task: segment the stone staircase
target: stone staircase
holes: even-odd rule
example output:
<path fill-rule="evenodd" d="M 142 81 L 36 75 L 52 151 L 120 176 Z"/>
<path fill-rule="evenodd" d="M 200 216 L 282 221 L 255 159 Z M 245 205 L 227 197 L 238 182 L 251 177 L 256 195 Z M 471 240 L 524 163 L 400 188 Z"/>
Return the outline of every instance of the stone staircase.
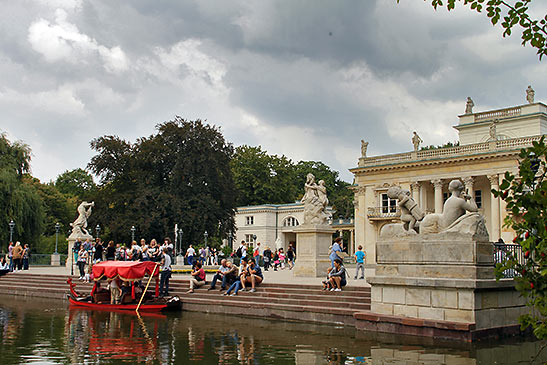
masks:
<path fill-rule="evenodd" d="M 183 303 L 183 309 L 189 311 L 196 311 L 208 313 L 219 313 L 246 316 L 336 324 L 355 325 L 354 313 L 370 310 L 370 288 L 356 287 L 347 287 L 341 292 L 322 291 L 320 285 L 308 285 L 264 283 L 258 287 L 256 293 L 244 292 L 240 291 L 237 296 L 224 296 L 218 289 L 207 291 L 208 285 L 197 289 L 191 294 L 185 294 L 190 285 L 187 276 L 173 275 L 170 281 L 170 294 L 179 296 Z M 65 299 L 68 292 L 67 276 L 23 273 L 19 272 L 6 275 L 0 278 L 0 294 Z M 83 293 L 90 293 L 93 284 L 80 283 L 77 277 L 73 277 L 73 281 L 77 284 L 76 290 Z"/>

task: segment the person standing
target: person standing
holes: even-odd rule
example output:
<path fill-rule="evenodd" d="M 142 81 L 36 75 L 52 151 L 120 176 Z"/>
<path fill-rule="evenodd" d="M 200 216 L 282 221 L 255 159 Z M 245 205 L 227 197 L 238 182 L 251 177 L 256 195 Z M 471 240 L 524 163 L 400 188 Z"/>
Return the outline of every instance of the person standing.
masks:
<path fill-rule="evenodd" d="M 22 259 L 23 249 L 20 242 L 18 241 L 13 249 L 12 253 L 14 270 L 17 271 L 22 269 Z"/>
<path fill-rule="evenodd" d="M 13 253 L 14 243 L 10 241 L 8 249 L 9 267 L 10 272 L 14 270 L 13 259 Z"/>
<path fill-rule="evenodd" d="M 77 265 L 79 269 L 80 275 L 79 280 L 84 280 L 85 274 L 85 267 L 88 257 L 88 252 L 85 248 L 83 245 L 78 253 L 78 258 Z"/>
<path fill-rule="evenodd" d="M 28 270 L 29 268 L 30 249 L 28 244 L 25 244 L 24 247 L 22 255 L 22 262 L 23 270 Z"/>
<path fill-rule="evenodd" d="M 168 253 L 168 248 L 164 248 L 163 251 L 162 258 L 160 266 L 160 289 L 159 287 L 160 297 L 169 295 L 169 279 L 171 276 L 171 258 Z"/>
<path fill-rule="evenodd" d="M 107 261 L 111 261 L 115 260 L 116 252 L 116 248 L 114 244 L 114 241 L 110 240 L 112 241 L 109 241 L 106 251 L 106 259 Z"/>
<path fill-rule="evenodd" d="M 253 260 L 257 263 L 255 264 L 259 265 L 261 260 L 260 259 L 262 255 L 261 249 L 260 242 L 257 242 L 256 246 L 253 251 Z"/>
<path fill-rule="evenodd" d="M 269 247 L 270 246 L 266 246 L 263 252 L 264 267 L 264 271 L 268 271 L 268 269 L 269 269 L 272 257 L 272 253 Z"/>
<path fill-rule="evenodd" d="M 193 266 L 194 262 L 195 251 L 191 244 L 189 246 L 186 252 L 185 256 L 187 260 L 187 264 L 191 266 Z"/>
<path fill-rule="evenodd" d="M 95 245 L 95 249 L 93 257 L 93 263 L 98 263 L 102 261 L 103 259 L 103 246 L 101 241 L 99 240 L 101 239 L 97 239 Z"/>
<path fill-rule="evenodd" d="M 364 261 L 366 257 L 366 253 L 362 250 L 363 248 L 360 244 L 354 256 L 356 264 L 356 270 L 354 279 L 358 279 L 357 278 L 360 268 L 362 271 L 360 279 L 364 279 Z"/>
<path fill-rule="evenodd" d="M 331 267 L 334 268 L 334 261 L 337 259 L 341 259 L 340 254 L 341 250 L 341 246 L 342 239 L 341 237 L 337 237 L 334 242 L 332 246 L 332 248 L 329 255 L 329 259 L 331 260 Z"/>
<path fill-rule="evenodd" d="M 287 250 L 287 260 L 289 268 L 290 271 L 294 266 L 294 260 L 295 256 L 293 246 L 292 248 L 292 244 L 289 244 L 289 246 Z"/>

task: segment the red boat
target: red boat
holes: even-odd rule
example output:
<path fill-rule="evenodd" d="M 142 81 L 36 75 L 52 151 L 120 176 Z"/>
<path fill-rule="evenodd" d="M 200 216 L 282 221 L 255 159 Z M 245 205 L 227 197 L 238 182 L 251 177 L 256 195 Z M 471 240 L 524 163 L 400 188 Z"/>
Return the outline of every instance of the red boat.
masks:
<path fill-rule="evenodd" d="M 70 294 L 67 295 L 70 305 L 75 306 L 83 307 L 96 310 L 136 310 L 146 312 L 155 312 L 167 310 L 181 310 L 181 304 L 180 298 L 176 296 L 162 298 L 158 296 L 159 292 L 159 267 L 158 263 L 149 261 L 142 262 L 128 261 L 107 261 L 93 265 L 94 287 L 89 295 L 83 295 L 77 292 L 71 278 L 67 279 L 70 289 Z M 100 283 L 107 279 L 120 280 L 130 287 L 130 292 L 123 293 L 120 299 L 120 303 L 116 304 L 111 304 L 110 291 L 100 287 Z M 143 291 L 137 284 L 145 278 L 145 276 L 149 276 L 148 285 Z M 147 292 L 148 286 L 153 278 L 155 278 L 155 294 Z"/>

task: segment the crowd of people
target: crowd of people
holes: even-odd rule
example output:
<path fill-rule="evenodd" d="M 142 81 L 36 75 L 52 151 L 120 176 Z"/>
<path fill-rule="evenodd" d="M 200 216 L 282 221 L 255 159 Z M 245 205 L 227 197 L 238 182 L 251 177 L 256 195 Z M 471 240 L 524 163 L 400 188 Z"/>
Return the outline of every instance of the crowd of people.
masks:
<path fill-rule="evenodd" d="M 3 257 L 0 263 L 0 274 L 4 274 L 8 272 L 16 272 L 22 270 L 29 270 L 30 249 L 28 244 L 22 244 L 19 241 L 14 244 L 13 242 L 9 242 L 7 257 Z"/>

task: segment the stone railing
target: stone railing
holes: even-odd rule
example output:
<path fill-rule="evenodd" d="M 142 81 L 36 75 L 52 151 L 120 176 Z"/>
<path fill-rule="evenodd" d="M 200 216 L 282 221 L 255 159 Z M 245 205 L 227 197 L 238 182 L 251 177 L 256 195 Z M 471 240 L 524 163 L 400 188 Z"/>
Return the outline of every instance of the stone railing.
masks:
<path fill-rule="evenodd" d="M 401 211 L 400 213 L 399 207 L 368 207 L 367 216 L 370 219 L 391 219 L 400 217 Z"/>
<path fill-rule="evenodd" d="M 515 107 L 498 110 L 479 113 L 474 114 L 474 118 L 475 122 L 479 121 L 495 119 L 508 117 L 517 116 L 521 115 L 521 106 Z"/>
<path fill-rule="evenodd" d="M 441 148 L 411 152 L 379 156 L 367 157 L 359 159 L 358 167 L 363 167 L 376 166 L 390 164 L 406 163 L 412 161 L 417 161 L 462 156 L 499 150 L 518 149 L 530 146 L 533 141 L 538 141 L 541 137 L 541 135 L 517 138 L 471 144 L 460 146 Z"/>

